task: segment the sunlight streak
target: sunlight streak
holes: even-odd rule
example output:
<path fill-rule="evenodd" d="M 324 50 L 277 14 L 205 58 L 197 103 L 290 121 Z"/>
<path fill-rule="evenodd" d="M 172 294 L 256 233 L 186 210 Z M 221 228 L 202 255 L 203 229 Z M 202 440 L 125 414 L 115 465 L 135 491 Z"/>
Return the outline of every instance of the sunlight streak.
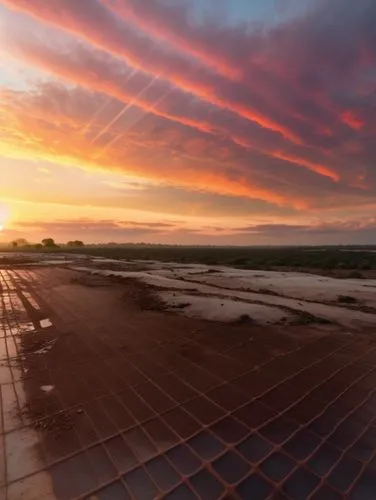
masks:
<path fill-rule="evenodd" d="M 130 102 L 126 104 L 124 108 L 111 120 L 93 140 L 92 143 L 96 142 L 121 116 L 123 116 L 128 109 L 133 106 L 133 105 L 137 100 L 139 98 L 150 88 L 159 77 L 159 75 L 156 75 L 148 85 L 133 98 Z"/>

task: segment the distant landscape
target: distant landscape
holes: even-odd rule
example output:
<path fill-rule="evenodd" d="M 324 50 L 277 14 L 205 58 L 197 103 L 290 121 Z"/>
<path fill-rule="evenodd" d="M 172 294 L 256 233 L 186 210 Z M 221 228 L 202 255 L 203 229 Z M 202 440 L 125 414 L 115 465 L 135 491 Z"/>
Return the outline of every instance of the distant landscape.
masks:
<path fill-rule="evenodd" d="M 41 245 L 15 248 L 8 246 L 1 250 L 9 252 L 37 252 L 42 251 L 54 253 L 77 253 L 113 259 L 130 260 L 155 260 L 164 262 L 195 263 L 210 265 L 223 265 L 237 268 L 250 269 L 278 270 L 280 268 L 307 271 L 321 270 L 343 277 L 355 278 L 373 276 L 376 269 L 376 246 L 297 247 L 243 247 L 183 246 L 147 245 L 149 244 L 136 244 L 80 245 L 76 246 L 67 244 L 47 247 Z"/>

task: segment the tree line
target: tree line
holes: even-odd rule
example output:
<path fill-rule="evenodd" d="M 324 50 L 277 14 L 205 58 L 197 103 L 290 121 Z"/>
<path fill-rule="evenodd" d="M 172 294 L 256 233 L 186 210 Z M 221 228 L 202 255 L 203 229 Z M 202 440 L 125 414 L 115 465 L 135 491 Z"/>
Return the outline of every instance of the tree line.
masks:
<path fill-rule="evenodd" d="M 59 248 L 60 246 L 55 242 L 53 238 L 44 238 L 40 243 L 34 244 L 29 243 L 26 239 L 22 238 L 17 239 L 12 241 L 10 245 L 14 248 L 25 248 L 46 249 Z M 83 241 L 79 240 L 71 240 L 66 243 L 65 246 L 73 248 L 77 248 L 84 247 Z"/>

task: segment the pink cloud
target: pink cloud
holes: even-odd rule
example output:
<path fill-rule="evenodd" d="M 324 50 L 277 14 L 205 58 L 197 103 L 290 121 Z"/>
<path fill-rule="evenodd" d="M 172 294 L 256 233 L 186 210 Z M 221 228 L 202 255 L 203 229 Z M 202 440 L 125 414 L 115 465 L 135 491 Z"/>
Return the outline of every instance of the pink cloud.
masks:
<path fill-rule="evenodd" d="M 150 77 L 142 73 L 135 75 L 129 82 L 127 78 L 129 69 L 124 67 L 119 61 L 104 54 L 72 42 L 68 44 L 66 49 L 53 50 L 23 33 L 11 35 L 9 46 L 10 53 L 57 76 L 95 91 L 107 94 L 126 103 L 131 101 L 144 110 L 206 133 L 224 135 L 238 145 L 256 150 L 276 158 L 294 156 L 294 164 L 302 166 L 322 175 L 337 179 L 339 174 L 325 162 L 329 160 L 317 153 L 318 160 L 312 158 L 309 148 L 302 146 L 295 146 L 272 132 L 255 127 L 253 123 L 227 113 L 221 109 L 209 107 L 203 101 L 193 101 L 192 96 L 179 89 L 173 89 L 167 98 L 155 105 L 160 96 L 165 96 L 170 88 L 163 82 L 155 82 L 151 88 L 152 92 L 139 96 L 140 90 L 150 83 Z M 67 51 L 74 53 L 74 57 L 66 57 Z M 294 152 L 290 154 L 293 146 Z"/>

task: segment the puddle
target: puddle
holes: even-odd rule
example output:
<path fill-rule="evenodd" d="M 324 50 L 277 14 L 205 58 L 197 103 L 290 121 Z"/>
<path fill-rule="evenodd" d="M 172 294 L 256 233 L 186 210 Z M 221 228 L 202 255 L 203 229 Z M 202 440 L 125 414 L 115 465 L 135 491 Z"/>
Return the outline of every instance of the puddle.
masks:
<path fill-rule="evenodd" d="M 37 500 L 55 500 L 56 498 L 53 487 L 52 478 L 47 472 L 42 471 L 12 483 L 8 487 L 8 499 Z"/>
<path fill-rule="evenodd" d="M 18 346 L 19 344 L 14 337 L 10 336 L 9 335 L 6 339 L 7 349 L 7 357 L 9 358 L 13 358 L 17 356 L 18 354 Z M 4 353 L 4 349 L 2 349 L 2 353 Z"/>
<path fill-rule="evenodd" d="M 43 347 L 33 352 L 33 354 L 37 354 L 38 355 L 43 354 L 47 354 L 52 348 L 56 341 L 56 339 L 53 339 L 45 344 Z"/>
<path fill-rule="evenodd" d="M 2 290 L 3 305 L 0 317 L 0 330 L 5 334 L 0 339 L 0 375 L 2 410 L 2 423 L 4 435 L 0 439 L 0 447 L 3 451 L 7 466 L 1 475 L 2 455 L 0 459 L 0 492 L 4 492 L 9 500 L 14 499 L 55 499 L 51 479 L 48 474 L 39 472 L 44 466 L 38 451 L 40 445 L 38 432 L 30 426 L 30 420 L 24 411 L 27 401 L 20 362 L 24 361 L 25 357 L 21 353 L 21 345 L 22 336 L 36 330 L 34 324 L 29 320 L 27 312 L 20 297 L 14 290 L 13 284 L 17 281 L 14 275 L 0 273 L 0 286 Z M 39 306 L 27 291 L 23 296 L 36 310 L 40 310 Z M 47 318 L 41 321 L 42 328 L 52 325 L 51 321 Z M 41 386 L 42 390 L 48 394 L 54 386 Z M 54 341 L 44 346 L 44 351 L 51 349 Z M 8 482 L 7 493 L 3 488 Z"/>
<path fill-rule="evenodd" d="M 123 262 L 119 259 L 112 259 L 108 258 L 94 257 L 93 259 L 94 263 L 100 264 L 103 263 L 113 263 L 120 264 Z"/>
<path fill-rule="evenodd" d="M 41 328 L 47 328 L 52 326 L 52 323 L 49 318 L 45 318 L 40 320 L 40 324 Z"/>
<path fill-rule="evenodd" d="M 29 427 L 19 429 L 15 430 L 5 435 L 5 444 L 7 459 L 7 478 L 8 482 L 15 481 L 34 473 L 41 469 L 43 465 L 39 459 L 37 449 L 39 442 L 38 436 L 36 431 Z"/>
<path fill-rule="evenodd" d="M 0 360 L 6 360 L 7 358 L 6 338 L 6 337 L 0 339 Z"/>
<path fill-rule="evenodd" d="M 54 386 L 52 385 L 44 385 L 39 388 L 44 392 L 48 394 L 49 393 L 54 389 Z"/>
<path fill-rule="evenodd" d="M 26 265 L 35 267 L 36 266 L 40 266 L 61 265 L 65 265 L 72 264 L 75 262 L 72 260 L 66 260 L 60 259 L 62 260 L 55 259 L 57 260 L 50 260 L 36 261 L 32 263 Z"/>
<path fill-rule="evenodd" d="M 31 322 L 25 322 L 20 324 L 18 329 L 19 333 L 26 333 L 28 332 L 35 331 L 35 328 L 33 323 Z"/>
<path fill-rule="evenodd" d="M 25 292 L 25 290 L 22 294 L 25 299 L 34 309 L 39 311 L 41 309 L 39 305 L 29 292 Z"/>

